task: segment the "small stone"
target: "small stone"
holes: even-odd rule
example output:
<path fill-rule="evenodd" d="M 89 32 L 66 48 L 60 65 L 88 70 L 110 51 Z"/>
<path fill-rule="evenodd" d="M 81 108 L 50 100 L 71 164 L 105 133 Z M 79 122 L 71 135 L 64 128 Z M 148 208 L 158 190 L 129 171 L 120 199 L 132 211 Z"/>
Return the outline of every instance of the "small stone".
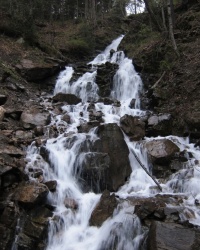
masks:
<path fill-rule="evenodd" d="M 4 108 L 0 106 L 0 122 L 3 121 L 5 112 L 5 109 Z"/>
<path fill-rule="evenodd" d="M 0 93 L 0 105 L 4 105 L 5 104 L 7 100 L 7 96 L 5 95 L 1 95 Z"/>
<path fill-rule="evenodd" d="M 44 183 L 48 188 L 51 192 L 52 192 L 56 191 L 57 183 L 57 181 L 55 180 L 52 180 L 48 181 Z"/>
<path fill-rule="evenodd" d="M 74 199 L 70 198 L 65 198 L 64 203 L 65 207 L 76 210 L 78 208 L 78 204 Z"/>

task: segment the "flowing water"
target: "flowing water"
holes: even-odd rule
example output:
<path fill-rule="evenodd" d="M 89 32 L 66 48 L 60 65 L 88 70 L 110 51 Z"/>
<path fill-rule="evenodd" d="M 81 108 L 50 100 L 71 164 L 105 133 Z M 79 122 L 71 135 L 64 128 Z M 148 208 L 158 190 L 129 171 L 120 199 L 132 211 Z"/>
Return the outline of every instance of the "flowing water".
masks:
<path fill-rule="evenodd" d="M 123 51 L 117 51 L 118 46 L 124 36 L 120 36 L 90 63 L 89 63 L 94 71 L 83 74 L 77 81 L 71 81 L 74 71 L 72 67 L 67 67 L 59 76 L 55 87 L 54 94 L 61 92 L 74 94 L 78 96 L 82 99 L 82 103 L 75 105 L 63 105 L 62 110 L 70 116 L 70 125 L 62 120 L 62 115 L 57 115 L 52 112 L 52 120 L 51 125 L 55 125 L 60 133 L 58 137 L 48 139 L 46 143 L 46 148 L 49 153 L 49 163 L 45 162 L 39 153 L 39 149 L 33 143 L 29 148 L 27 154 L 28 163 L 26 168 L 42 168 L 45 181 L 50 180 L 57 180 L 57 187 L 56 192 L 48 194 L 48 202 L 55 207 L 54 215 L 49 224 L 47 250 L 120 250 L 132 250 L 143 249 L 141 245 L 142 240 L 146 232 L 142 229 L 140 221 L 134 213 L 134 207 L 130 205 L 126 199 L 133 196 L 146 197 L 153 196 L 160 192 L 155 188 L 155 184 L 151 178 L 147 175 L 138 163 L 134 155 L 135 153 L 142 163 L 146 166 L 148 171 L 151 171 L 151 165 L 148 161 L 147 154 L 143 142 L 131 142 L 125 134 L 124 137 L 129 149 L 129 158 L 131 165 L 132 173 L 129 179 L 118 191 L 116 195 L 125 201 L 119 204 L 112 217 L 106 220 L 101 227 L 89 226 L 89 220 L 92 212 L 102 195 L 84 191 L 78 180 L 80 170 L 79 167 L 84 160 L 85 154 L 81 153 L 82 146 L 85 141 L 92 143 L 98 138 L 94 129 L 90 129 L 89 133 L 78 133 L 77 128 L 81 123 L 89 121 L 89 116 L 88 107 L 91 101 L 95 102 L 95 110 L 103 112 L 104 123 L 115 123 L 119 124 L 120 117 L 126 114 L 134 116 L 145 116 L 145 111 L 140 110 L 140 94 L 142 90 L 142 82 L 139 75 L 136 73 L 131 60 L 125 57 Z M 177 172 L 167 180 L 161 184 L 164 193 L 177 194 L 185 194 L 189 197 L 185 202 L 185 207 L 194 211 L 195 215 L 191 220 L 192 223 L 200 225 L 200 212 L 194 205 L 194 200 L 199 199 L 200 187 L 198 183 L 200 179 L 200 168 L 196 160 L 200 160 L 200 153 L 193 145 L 189 143 L 187 138 L 182 138 L 170 136 L 168 138 L 177 144 L 181 150 L 186 150 L 194 155 L 195 159 L 186 164 L 185 168 Z M 98 87 L 95 81 L 97 73 L 97 66 L 106 62 L 116 63 L 120 66 L 113 79 L 113 87 L 110 98 L 117 99 L 121 104 L 120 108 L 113 105 L 105 105 L 101 102 L 97 102 L 98 98 Z M 70 201 L 77 209 L 71 209 L 65 205 Z M 135 99 L 135 108 L 130 108 L 129 106 L 132 99 Z M 154 138 L 145 138 L 146 142 Z M 185 213 L 181 215 L 185 220 Z M 85 147 L 89 147 L 86 143 Z"/>

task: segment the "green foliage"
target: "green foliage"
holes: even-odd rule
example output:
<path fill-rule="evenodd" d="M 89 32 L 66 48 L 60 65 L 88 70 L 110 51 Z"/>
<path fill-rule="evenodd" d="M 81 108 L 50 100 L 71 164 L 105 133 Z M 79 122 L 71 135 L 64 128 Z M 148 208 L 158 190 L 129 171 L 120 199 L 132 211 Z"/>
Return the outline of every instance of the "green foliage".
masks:
<path fill-rule="evenodd" d="M 14 68 L 9 65 L 5 63 L 1 60 L 0 61 L 0 69 L 1 69 L 5 72 L 10 76 L 16 80 L 18 80 L 22 82 L 25 82 L 25 80 L 18 74 Z"/>
<path fill-rule="evenodd" d="M 140 39 L 144 39 L 148 37 L 149 37 L 152 32 L 151 27 L 150 26 L 145 24 L 141 24 L 139 32 L 138 31 L 137 35 Z"/>
<path fill-rule="evenodd" d="M 166 60 L 161 60 L 160 63 L 160 67 L 159 67 L 161 71 L 166 71 L 171 69 L 172 67 L 172 63 L 165 59 Z"/>
<path fill-rule="evenodd" d="M 85 41 L 81 39 L 73 39 L 68 42 L 68 44 L 67 49 L 69 53 L 72 53 L 76 58 L 76 56 L 78 57 L 82 57 L 86 56 L 90 54 L 90 48 L 89 44 Z"/>
<path fill-rule="evenodd" d="M 91 51 L 93 52 L 95 45 L 94 31 L 92 26 L 86 23 L 82 22 L 82 23 L 79 27 L 79 36 L 81 40 L 85 42 L 89 46 Z"/>

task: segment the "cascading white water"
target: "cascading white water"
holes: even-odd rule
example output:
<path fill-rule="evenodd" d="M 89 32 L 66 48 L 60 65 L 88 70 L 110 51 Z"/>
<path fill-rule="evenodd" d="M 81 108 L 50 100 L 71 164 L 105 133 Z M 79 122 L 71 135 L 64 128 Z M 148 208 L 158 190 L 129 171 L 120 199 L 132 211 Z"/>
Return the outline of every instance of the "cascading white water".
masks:
<path fill-rule="evenodd" d="M 54 94 L 61 92 L 74 94 L 78 96 L 82 99 L 82 103 L 75 105 L 66 105 L 61 108 L 65 112 L 70 116 L 71 124 L 66 124 L 61 121 L 61 115 L 52 115 L 53 121 L 51 122 L 57 126 L 60 134 L 57 138 L 47 140 L 46 147 L 49 153 L 50 164 L 46 163 L 39 154 L 38 150 L 34 145 L 30 146 L 27 155 L 29 161 L 27 168 L 42 168 L 44 172 L 44 176 L 45 180 L 56 180 L 58 185 L 55 193 L 50 193 L 48 197 L 49 202 L 55 207 L 54 216 L 50 221 L 47 248 L 49 250 L 110 250 L 114 249 L 121 250 L 135 250 L 140 249 L 140 244 L 144 234 L 139 220 L 134 214 L 134 206 L 131 207 L 128 202 L 122 202 L 114 212 L 113 217 L 106 220 L 100 228 L 89 226 L 89 218 L 101 195 L 92 192 L 84 193 L 80 184 L 77 180 L 79 166 L 84 159 L 84 155 L 81 151 L 82 144 L 88 141 L 93 142 L 98 139 L 94 129 L 87 133 L 77 133 L 77 127 L 84 121 L 89 121 L 88 106 L 90 100 L 95 101 L 98 99 L 98 88 L 95 82 L 96 73 L 95 66 L 106 62 L 107 61 L 118 64 L 119 68 L 114 78 L 113 89 L 112 88 L 111 98 L 116 98 L 121 104 L 120 108 L 113 105 L 105 105 L 100 102 L 95 103 L 95 109 L 102 112 L 104 114 L 103 118 L 105 123 L 119 123 L 120 118 L 125 114 L 141 116 L 146 112 L 140 110 L 140 94 L 142 87 L 142 82 L 135 70 L 130 59 L 126 58 L 123 52 L 117 51 L 117 48 L 124 36 L 120 36 L 89 64 L 93 65 L 94 73 L 86 73 L 77 80 L 73 82 L 71 79 L 74 71 L 72 67 L 66 67 L 65 71 L 61 72 L 55 87 Z M 139 165 L 133 153 L 134 152 L 145 166 L 150 166 L 147 158 L 147 154 L 141 142 L 130 142 L 129 138 L 125 135 L 125 140 L 129 148 L 130 153 L 129 155 L 132 171 L 130 178 L 125 185 L 118 190 L 117 195 L 122 198 L 126 198 L 130 196 L 152 196 L 159 192 L 156 188 L 152 189 L 155 184 Z M 200 190 L 198 183 L 200 179 L 200 169 L 198 164 L 193 172 L 193 178 L 191 182 L 180 183 L 186 175 L 189 167 L 181 171 L 176 174 L 164 184 L 161 184 L 165 193 L 192 193 L 186 202 L 188 207 L 192 207 L 194 209 L 196 217 L 192 222 L 200 225 L 200 219 L 199 211 L 193 207 L 194 200 L 197 196 Z M 170 140 L 174 141 L 182 150 L 187 146 L 197 160 L 200 160 L 200 154 L 192 145 L 188 145 L 188 141 L 177 137 L 169 137 Z M 75 211 L 65 205 L 70 202 L 78 208 Z M 135 108 L 129 108 L 132 99 L 135 99 Z M 65 126 L 65 131 L 59 129 L 60 126 Z M 147 141 L 153 138 L 146 138 Z"/>

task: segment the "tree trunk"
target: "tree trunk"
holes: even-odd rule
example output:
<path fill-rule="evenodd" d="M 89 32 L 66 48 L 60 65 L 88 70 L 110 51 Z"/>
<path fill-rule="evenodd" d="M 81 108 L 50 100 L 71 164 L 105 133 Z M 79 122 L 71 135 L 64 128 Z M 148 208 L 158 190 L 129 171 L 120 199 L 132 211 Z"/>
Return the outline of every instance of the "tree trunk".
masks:
<path fill-rule="evenodd" d="M 148 12 L 152 21 L 156 28 L 159 32 L 162 32 L 162 29 L 159 24 L 155 16 L 155 15 L 152 10 L 149 4 L 149 1 L 148 0 L 144 0 L 145 5 Z"/>
<path fill-rule="evenodd" d="M 179 54 L 176 42 L 174 36 L 173 24 L 172 11 L 172 7 L 173 3 L 172 0 L 168 0 L 168 6 L 167 4 L 168 14 L 169 30 L 170 39 L 171 39 L 173 47 L 178 57 L 179 57 Z"/>
<path fill-rule="evenodd" d="M 161 5 L 162 3 L 161 10 L 162 16 L 163 26 L 166 33 L 167 31 L 167 29 L 165 15 L 165 0 L 162 0 Z"/>

